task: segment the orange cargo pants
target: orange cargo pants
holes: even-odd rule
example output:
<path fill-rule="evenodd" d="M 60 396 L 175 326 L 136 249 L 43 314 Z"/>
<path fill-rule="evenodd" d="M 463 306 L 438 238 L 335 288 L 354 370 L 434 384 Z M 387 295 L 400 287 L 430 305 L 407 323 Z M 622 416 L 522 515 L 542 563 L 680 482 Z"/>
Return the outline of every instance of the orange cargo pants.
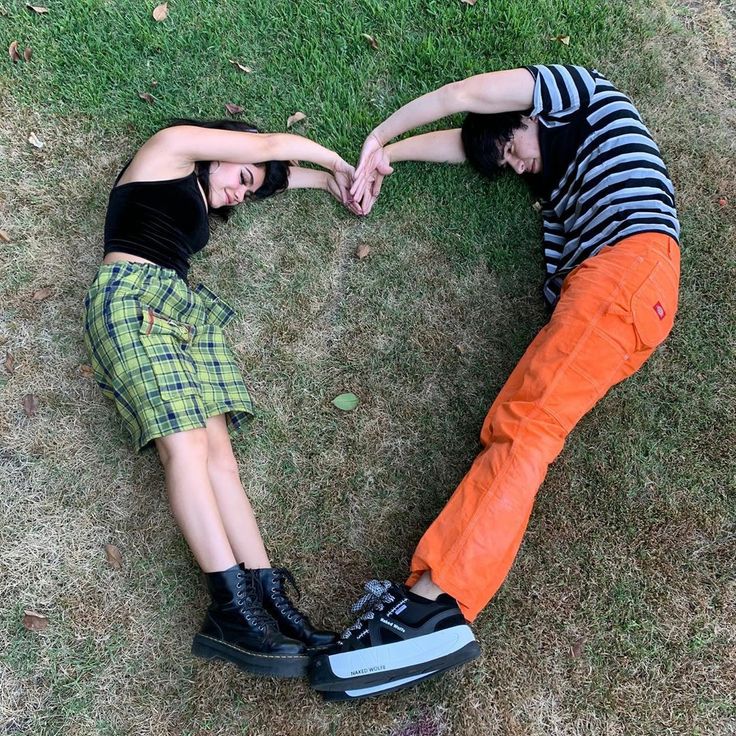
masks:
<path fill-rule="evenodd" d="M 679 275 L 679 250 L 676 242 L 664 234 L 643 232 L 604 249 L 574 269 L 564 281 L 561 296 L 548 324 L 536 336 L 490 408 L 481 431 L 482 450 L 439 516 L 424 534 L 413 556 L 408 584 L 412 585 L 427 570 L 434 583 L 457 600 L 466 618 L 472 621 L 501 586 L 519 549 L 538 489 L 572 428 L 613 386 L 637 371 L 671 330 L 677 306 Z"/>

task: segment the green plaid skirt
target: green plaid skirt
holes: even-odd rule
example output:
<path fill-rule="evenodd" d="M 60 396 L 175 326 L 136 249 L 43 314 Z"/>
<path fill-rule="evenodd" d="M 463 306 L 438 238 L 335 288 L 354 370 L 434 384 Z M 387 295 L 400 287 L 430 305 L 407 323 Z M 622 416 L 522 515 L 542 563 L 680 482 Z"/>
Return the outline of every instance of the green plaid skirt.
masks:
<path fill-rule="evenodd" d="M 139 451 L 155 438 L 205 426 L 207 418 L 226 413 L 232 429 L 238 430 L 253 413 L 252 400 L 221 330 L 235 315 L 231 307 L 201 284 L 192 290 L 174 271 L 151 264 L 118 262 L 102 265 L 85 298 L 85 339 L 96 379 L 104 394 L 113 400 Z"/>

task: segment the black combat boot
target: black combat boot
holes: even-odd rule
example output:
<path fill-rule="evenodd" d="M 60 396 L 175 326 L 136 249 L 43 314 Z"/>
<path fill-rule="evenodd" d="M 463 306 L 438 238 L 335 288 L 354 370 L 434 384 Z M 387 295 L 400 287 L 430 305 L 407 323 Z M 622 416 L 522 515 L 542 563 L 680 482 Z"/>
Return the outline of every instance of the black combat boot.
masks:
<path fill-rule="evenodd" d="M 263 592 L 263 605 L 267 612 L 276 620 L 279 630 L 284 634 L 305 644 L 311 653 L 327 648 L 336 642 L 338 636 L 333 632 L 315 629 L 305 614 L 296 608 L 285 592 L 287 579 L 299 594 L 297 586 L 291 573 L 286 568 L 265 568 L 252 571 L 259 581 Z"/>
<path fill-rule="evenodd" d="M 194 638 L 192 648 L 193 655 L 209 659 L 222 659 L 233 663 L 243 670 L 257 674 L 276 677 L 299 677 L 304 676 L 309 659 L 303 644 L 280 633 L 276 621 L 263 609 L 261 587 L 255 574 L 238 566 L 234 566 L 224 571 L 205 574 L 212 600 L 200 631 Z"/>

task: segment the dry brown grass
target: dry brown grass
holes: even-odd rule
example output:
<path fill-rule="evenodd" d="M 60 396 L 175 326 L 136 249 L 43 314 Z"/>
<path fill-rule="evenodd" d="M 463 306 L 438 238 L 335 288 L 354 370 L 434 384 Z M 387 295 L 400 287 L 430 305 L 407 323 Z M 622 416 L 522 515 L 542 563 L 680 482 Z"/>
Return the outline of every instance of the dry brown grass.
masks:
<path fill-rule="evenodd" d="M 153 454 L 132 455 L 110 406 L 77 367 L 86 361 L 81 334 L 81 300 L 98 264 L 107 185 L 133 143 L 97 134 L 92 122 L 40 118 L 0 100 L 0 175 L 5 183 L 0 224 L 14 239 L 0 250 L 0 360 L 11 351 L 17 366 L 0 389 L 0 598 L 0 732 L 8 734 L 189 734 L 438 736 L 448 734 L 641 735 L 736 733 L 736 616 L 733 581 L 733 423 L 733 357 L 724 346 L 733 326 L 734 166 L 733 13 L 712 1 L 678 11 L 685 33 L 673 29 L 674 12 L 664 6 L 662 35 L 653 49 L 627 51 L 601 68 L 635 95 L 672 169 L 685 225 L 682 317 L 670 341 L 639 376 L 616 390 L 581 426 L 548 477 L 519 559 L 506 585 L 475 627 L 484 649 L 480 662 L 422 687 L 362 704 L 325 706 L 306 684 L 250 679 L 230 667 L 191 660 L 187 651 L 205 601 L 196 569 L 167 511 L 160 468 Z M 436 241 L 416 235 L 412 222 L 354 221 L 306 193 L 265 204 L 217 233 L 192 275 L 213 285 L 240 310 L 229 335 L 261 408 L 251 432 L 236 441 L 243 478 L 275 560 L 292 566 L 303 586 L 305 609 L 338 626 L 364 577 L 401 575 L 414 544 L 474 455 L 483 412 L 543 318 L 533 277 L 521 276 L 513 296 L 485 266 L 459 266 L 443 257 Z M 643 80 L 635 54 L 668 68 L 665 87 L 627 88 L 627 80 Z M 338 415 L 328 404 L 333 395 L 349 388 L 362 398 L 360 411 Z M 26 607 L 47 614 L 51 625 L 42 633 L 25 632 L 19 622 Z M 121 547 L 123 570 L 110 570 L 103 555 L 106 542 Z M 31 129 L 41 132 L 48 145 L 40 154 L 22 143 Z M 39 396 L 39 414 L 25 418 L 20 403 L 27 392 Z M 45 302 L 32 301 L 33 290 L 52 283 L 56 293 Z M 367 238 L 373 254 L 360 263 L 351 254 Z"/>

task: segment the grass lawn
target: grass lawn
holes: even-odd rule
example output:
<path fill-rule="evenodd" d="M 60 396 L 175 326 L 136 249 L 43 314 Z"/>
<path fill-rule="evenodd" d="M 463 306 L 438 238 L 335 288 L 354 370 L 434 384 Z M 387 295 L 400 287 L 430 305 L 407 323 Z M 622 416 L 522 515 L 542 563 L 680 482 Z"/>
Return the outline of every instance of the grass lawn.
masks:
<path fill-rule="evenodd" d="M 31 60 L 0 64 L 0 295 L 0 734 L 135 736 L 212 734 L 442 736 L 449 734 L 724 734 L 736 734 L 735 439 L 736 144 L 736 11 L 730 3 L 597 0 L 426 0 L 171 1 L 165 21 L 153 21 L 154 1 L 51 0 L 42 15 L 17 0 L 0 0 L 0 38 L 32 49 Z M 595 66 L 634 98 L 661 147 L 675 183 L 683 228 L 683 275 L 680 313 L 673 333 L 638 375 L 616 388 L 579 424 L 541 489 L 525 542 L 507 582 L 474 626 L 484 654 L 474 664 L 417 688 L 357 704 L 325 705 L 306 683 L 253 679 L 226 665 L 192 660 L 188 651 L 206 601 L 198 570 L 170 515 L 156 454 L 133 455 L 116 415 L 83 369 L 82 299 L 101 258 L 105 206 L 113 177 L 147 136 L 171 117 L 224 117 L 227 101 L 264 130 L 285 130 L 287 116 L 302 110 L 307 119 L 293 128 L 354 160 L 368 131 L 402 103 L 445 82 L 479 72 L 539 62 L 571 62 Z M 369 219 L 357 219 L 319 192 L 295 192 L 244 208 L 225 226 L 214 226 L 209 246 L 193 265 L 190 282 L 205 281 L 239 310 L 228 335 L 258 404 L 257 420 L 235 443 L 241 474 L 274 561 L 292 567 L 303 590 L 302 606 L 318 621 L 341 628 L 367 577 L 403 578 L 413 547 L 473 460 L 484 412 L 543 321 L 540 223 L 528 193 L 512 177 L 487 185 L 467 168 L 400 163 Z M 357 410 L 341 414 L 329 401 L 344 390 L 360 396 Z M 43 632 L 23 628 L 25 609 L 48 617 Z M 106 562 L 107 543 L 122 551 L 120 570 Z M 23 406 L 29 393 L 39 402 L 31 417 Z M 361 243 L 372 249 L 363 261 L 353 255 Z M 32 131 L 45 145 L 38 149 L 27 142 Z"/>

